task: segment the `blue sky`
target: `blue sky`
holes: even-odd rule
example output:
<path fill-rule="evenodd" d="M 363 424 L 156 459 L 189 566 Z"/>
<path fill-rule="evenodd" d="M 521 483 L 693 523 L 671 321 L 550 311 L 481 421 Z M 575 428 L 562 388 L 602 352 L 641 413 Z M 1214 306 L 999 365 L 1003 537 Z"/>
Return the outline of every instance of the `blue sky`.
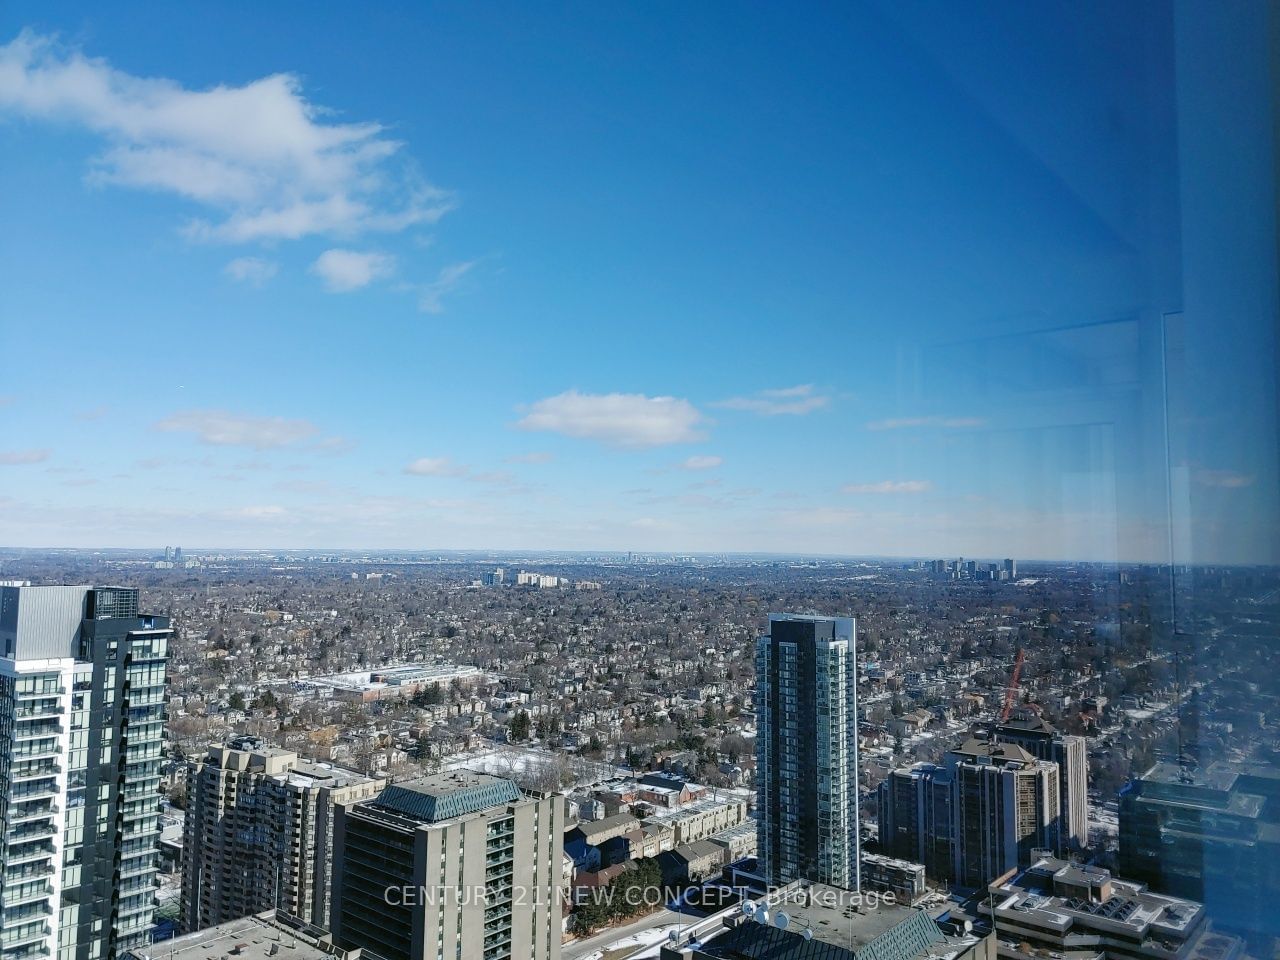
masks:
<path fill-rule="evenodd" d="M 1159 324 L 1181 310 L 1177 123 L 1170 28 L 1157 6 L 1058 18 L 997 6 L 955 17 L 946 6 L 859 5 L 749 11 L 729 4 L 545 7 L 514 4 L 240 5 L 134 4 L 126 18 L 91 5 L 6 4 L 0 19 L 0 204 L 0 349 L 5 357 L 0 455 L 0 540 L 14 545 L 625 549 L 1121 559 L 1156 557 L 1167 543 Z M 1241 526 L 1270 506 L 1274 456 L 1210 437 L 1171 456 L 1196 517 L 1216 524 L 1203 558 L 1259 559 L 1265 538 L 1241 547 Z M 1257 393 L 1220 397 L 1222 417 L 1256 409 L 1269 388 L 1258 371 Z M 1193 373 L 1215 381 L 1235 356 Z"/>

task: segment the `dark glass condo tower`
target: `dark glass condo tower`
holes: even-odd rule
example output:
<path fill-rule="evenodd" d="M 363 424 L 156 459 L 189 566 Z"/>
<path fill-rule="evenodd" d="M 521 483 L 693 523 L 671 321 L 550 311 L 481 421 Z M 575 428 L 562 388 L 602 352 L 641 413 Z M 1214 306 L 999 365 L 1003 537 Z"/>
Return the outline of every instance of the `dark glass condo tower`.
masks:
<path fill-rule="evenodd" d="M 784 614 L 771 614 L 768 634 L 757 640 L 757 796 L 758 854 L 761 872 L 772 885 L 805 879 L 854 890 L 860 886 L 856 676 L 856 627 L 853 619 Z"/>

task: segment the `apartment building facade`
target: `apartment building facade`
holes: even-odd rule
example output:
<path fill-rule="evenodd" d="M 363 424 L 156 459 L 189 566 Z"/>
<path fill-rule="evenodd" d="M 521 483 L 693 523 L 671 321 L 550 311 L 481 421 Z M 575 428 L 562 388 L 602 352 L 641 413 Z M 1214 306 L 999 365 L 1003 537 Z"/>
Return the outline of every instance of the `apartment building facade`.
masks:
<path fill-rule="evenodd" d="M 271 747 L 253 737 L 240 737 L 223 746 L 213 746 L 188 768 L 188 805 L 184 825 L 181 924 L 186 933 L 271 910 L 324 929 L 330 924 L 334 813 L 338 803 L 372 798 L 385 782 L 332 766 L 303 762 L 292 752 Z"/>
<path fill-rule="evenodd" d="M 81 586 L 32 586 L 17 582 L 0 585 L 0 955 L 6 960 L 111 960 L 150 941 L 156 901 L 161 769 L 167 716 L 166 667 L 171 631 L 168 618 L 138 613 L 138 590 Z"/>
<path fill-rule="evenodd" d="M 339 804 L 336 829 L 334 935 L 339 946 L 362 947 L 385 960 L 560 960 L 564 802 L 560 795 L 523 794 L 512 780 L 459 771 L 389 785 L 371 800 Z"/>

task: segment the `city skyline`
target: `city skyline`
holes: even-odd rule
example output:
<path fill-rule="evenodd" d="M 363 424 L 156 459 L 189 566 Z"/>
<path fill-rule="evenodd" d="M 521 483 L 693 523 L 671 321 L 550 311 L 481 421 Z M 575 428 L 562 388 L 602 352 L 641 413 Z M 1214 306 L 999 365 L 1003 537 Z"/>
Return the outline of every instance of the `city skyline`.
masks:
<path fill-rule="evenodd" d="M 1086 0 L 1063 6 L 872 0 L 810 5 L 426 3 L 245 5 L 10 1 L 0 13 L 0 469 L 0 960 L 903 960 L 1061 957 L 1259 960 L 1280 948 L 1269 904 L 1280 890 L 1280 202 L 1280 4 Z"/>

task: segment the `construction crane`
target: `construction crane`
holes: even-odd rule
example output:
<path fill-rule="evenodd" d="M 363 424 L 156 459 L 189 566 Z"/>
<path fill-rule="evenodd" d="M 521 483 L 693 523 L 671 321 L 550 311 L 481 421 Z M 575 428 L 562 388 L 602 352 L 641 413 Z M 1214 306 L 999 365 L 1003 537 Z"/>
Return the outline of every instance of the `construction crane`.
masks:
<path fill-rule="evenodd" d="M 1014 707 L 1017 693 L 1020 675 L 1025 658 L 1024 648 L 1018 647 L 1013 668 L 1005 694 L 1004 703 L 1000 718 L 1002 724 L 1008 721 Z"/>

